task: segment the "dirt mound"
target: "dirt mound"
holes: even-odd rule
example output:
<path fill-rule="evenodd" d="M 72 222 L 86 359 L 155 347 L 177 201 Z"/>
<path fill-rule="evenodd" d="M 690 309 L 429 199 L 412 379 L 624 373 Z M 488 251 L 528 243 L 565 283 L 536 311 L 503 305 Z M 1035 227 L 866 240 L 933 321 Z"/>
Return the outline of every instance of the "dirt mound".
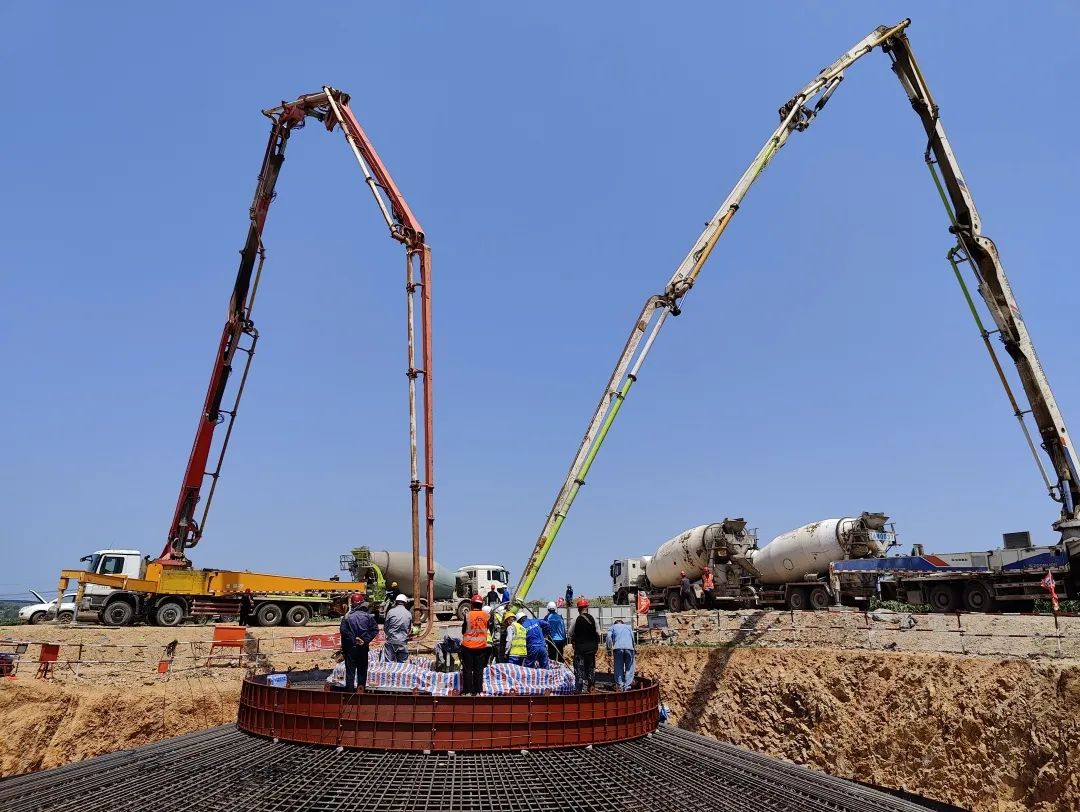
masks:
<path fill-rule="evenodd" d="M 910 791 L 975 810 L 1056 812 L 1080 808 L 1080 772 L 1073 765 L 1080 763 L 1080 666 L 1018 660 L 1001 660 L 930 654 L 664 647 L 639 650 L 639 670 L 662 681 L 662 696 L 680 727 L 845 777 Z"/>
<path fill-rule="evenodd" d="M 139 746 L 172 736 L 203 729 L 236 719 L 238 684 L 220 683 L 212 678 L 187 677 L 119 686 L 97 686 L 76 683 L 12 681 L 0 688 L 0 729 L 5 733 L 0 745 L 0 775 L 5 776 L 57 766 L 110 752 Z"/>

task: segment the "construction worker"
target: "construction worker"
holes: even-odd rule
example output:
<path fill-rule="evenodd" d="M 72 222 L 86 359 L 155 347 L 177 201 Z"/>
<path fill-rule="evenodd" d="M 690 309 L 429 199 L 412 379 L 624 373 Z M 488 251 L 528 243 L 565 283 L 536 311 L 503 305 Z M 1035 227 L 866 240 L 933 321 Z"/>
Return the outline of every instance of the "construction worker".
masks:
<path fill-rule="evenodd" d="M 325 680 L 325 690 L 338 691 L 346 691 L 346 673 L 345 656 L 341 650 L 338 650 L 333 653 L 332 657 L 334 665 L 330 673 Z"/>
<path fill-rule="evenodd" d="M 607 633 L 607 647 L 612 653 L 614 665 L 614 675 L 617 690 L 622 691 L 629 690 L 633 684 L 635 668 L 635 648 L 633 631 L 630 626 L 620 619 L 615 619 Z"/>
<path fill-rule="evenodd" d="M 387 600 L 392 603 L 395 601 L 399 593 L 398 583 L 395 581 L 393 581 L 387 591 Z"/>
<path fill-rule="evenodd" d="M 496 584 L 491 584 L 489 591 L 486 595 L 484 603 L 487 605 L 494 606 L 501 602 L 501 595 L 498 590 Z"/>
<path fill-rule="evenodd" d="M 250 589 L 246 589 L 241 597 L 238 621 L 238 625 L 243 626 L 248 626 L 250 621 L 251 612 L 253 608 L 253 604 L 252 593 Z"/>
<path fill-rule="evenodd" d="M 682 602 L 682 609 L 696 609 L 696 597 L 692 587 L 685 571 L 680 571 L 680 594 Z"/>
<path fill-rule="evenodd" d="M 545 619 L 548 625 L 550 632 L 550 639 L 556 650 L 558 660 L 562 663 L 564 650 L 566 643 L 566 626 L 563 617 L 558 613 L 555 601 L 550 601 L 547 605 L 547 609 L 548 613 Z"/>
<path fill-rule="evenodd" d="M 547 622 L 529 616 L 525 610 L 521 610 L 518 614 L 518 620 L 525 630 L 526 634 L 526 657 L 523 663 L 526 667 L 539 668 L 546 668 L 550 665 L 547 647 Z"/>
<path fill-rule="evenodd" d="M 704 608 L 712 608 L 714 597 L 714 577 L 710 567 L 706 566 L 702 576 L 703 602 Z"/>
<path fill-rule="evenodd" d="M 461 695 L 480 695 L 483 691 L 483 672 L 489 658 L 489 615 L 483 611 L 484 601 L 479 594 L 474 594 L 470 600 L 471 607 L 462 625 L 462 645 L 460 656 L 462 662 L 461 681 Z"/>
<path fill-rule="evenodd" d="M 369 612 L 369 607 L 365 600 L 363 593 L 353 593 L 350 597 L 351 610 L 341 621 L 340 628 L 342 650 L 345 656 L 346 672 L 346 690 L 364 693 L 368 667 L 369 643 L 378 635 L 378 625 L 375 619 Z"/>
<path fill-rule="evenodd" d="M 408 596 L 399 592 L 395 597 L 393 606 L 387 614 L 384 623 L 384 630 L 386 639 L 384 645 L 384 658 L 391 662 L 408 662 L 407 642 L 412 631 L 412 612 L 407 608 Z"/>
<path fill-rule="evenodd" d="M 527 654 L 527 637 L 525 628 L 520 622 L 521 616 L 528 614 L 522 611 L 516 616 L 508 611 L 504 618 L 504 625 L 506 629 L 506 641 L 505 645 L 506 661 L 511 664 L 522 665 Z"/>
<path fill-rule="evenodd" d="M 508 586 L 504 586 L 501 591 L 502 602 L 509 603 L 511 599 L 511 595 Z"/>
<path fill-rule="evenodd" d="M 487 632 L 488 659 L 487 664 L 491 664 L 496 661 L 495 640 L 495 618 L 493 605 L 485 604 L 481 609 L 487 616 L 488 621 Z"/>
<path fill-rule="evenodd" d="M 573 605 L 573 596 L 574 594 L 572 586 L 569 582 L 566 587 L 565 596 L 565 604 L 568 608 Z"/>
<path fill-rule="evenodd" d="M 496 663 L 504 663 L 508 662 L 508 650 L 507 643 L 508 627 L 505 621 L 508 616 L 512 617 L 508 607 L 506 609 L 493 611 L 493 635 L 497 636 L 494 654 L 494 659 Z"/>
<path fill-rule="evenodd" d="M 567 639 L 573 645 L 574 653 L 575 686 L 578 693 L 593 692 L 595 685 L 595 660 L 600 638 L 597 621 L 588 611 L 589 605 L 588 600 L 583 597 L 577 601 L 578 614 L 571 623 L 567 633 Z"/>

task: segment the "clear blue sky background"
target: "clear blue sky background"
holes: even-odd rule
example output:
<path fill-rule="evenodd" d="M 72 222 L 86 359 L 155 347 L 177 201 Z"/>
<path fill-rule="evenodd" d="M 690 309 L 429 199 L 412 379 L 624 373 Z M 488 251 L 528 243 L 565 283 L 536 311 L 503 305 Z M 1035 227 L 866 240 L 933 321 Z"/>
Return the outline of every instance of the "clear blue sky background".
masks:
<path fill-rule="evenodd" d="M 777 121 L 777 106 L 874 26 L 912 16 L 911 36 L 990 234 L 997 243 L 1065 414 L 1080 422 L 1080 388 L 1075 375 L 1077 264 L 1071 253 L 1080 163 L 1071 141 L 1080 119 L 1070 100 L 1080 61 L 1076 4 L 810 3 L 383 4 L 211 3 L 7 3 L 1 9 L 6 122 L 0 152 L 4 237 L 0 244 L 2 594 L 54 584 L 57 570 L 100 546 L 135 547 L 156 555 L 164 540 L 209 374 L 268 128 L 259 109 L 329 84 L 342 87 L 430 236 L 436 268 L 438 559 L 449 566 L 496 559 L 518 576 L 616 354 L 644 298 L 660 288 Z M 687 526 L 742 515 L 766 538 L 812 520 L 874 509 L 891 514 L 904 540 L 937 551 L 995 547 L 1003 531 L 1026 529 L 1048 542 L 1057 508 L 1047 497 L 947 266 L 947 223 L 922 161 L 925 136 L 880 51 L 854 68 L 819 121 L 793 139 L 754 189 L 694 290 L 657 347 L 539 579 L 535 595 L 606 591 L 611 558 L 646 552 Z M 337 555 L 360 543 L 400 549 L 408 543 L 403 264 L 340 137 L 312 126 L 293 137 L 266 232 L 269 259 L 255 316 L 262 339 L 215 507 L 195 564 L 325 576 L 337 571 Z"/>

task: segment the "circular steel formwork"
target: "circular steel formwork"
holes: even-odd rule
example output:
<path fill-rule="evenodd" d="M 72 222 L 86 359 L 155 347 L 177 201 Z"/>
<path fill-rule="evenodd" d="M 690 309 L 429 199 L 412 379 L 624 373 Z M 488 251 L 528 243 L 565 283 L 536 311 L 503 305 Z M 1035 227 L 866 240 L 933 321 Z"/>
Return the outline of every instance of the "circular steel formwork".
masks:
<path fill-rule="evenodd" d="M 272 741 L 229 725 L 48 770 L 0 781 L 0 808 L 6 812 L 236 812 L 469 812 L 513 810 L 520 812 L 645 812 L 691 808 L 698 812 L 918 812 L 953 808 L 912 798 L 903 798 L 663 725 L 649 736 L 595 747 L 514 752 L 486 751 L 456 754 L 343 749 Z"/>
<path fill-rule="evenodd" d="M 287 687 L 269 685 L 265 676 L 247 677 L 242 685 L 237 726 L 250 733 L 291 742 L 386 750 L 459 751 L 542 749 L 618 742 L 643 736 L 656 729 L 659 717 L 659 686 L 653 679 L 639 678 L 634 689 L 622 692 L 604 691 L 588 694 L 537 696 L 439 696 L 375 691 L 359 694 L 320 690 L 321 680 L 306 681 L 303 675 L 293 675 L 294 684 Z"/>

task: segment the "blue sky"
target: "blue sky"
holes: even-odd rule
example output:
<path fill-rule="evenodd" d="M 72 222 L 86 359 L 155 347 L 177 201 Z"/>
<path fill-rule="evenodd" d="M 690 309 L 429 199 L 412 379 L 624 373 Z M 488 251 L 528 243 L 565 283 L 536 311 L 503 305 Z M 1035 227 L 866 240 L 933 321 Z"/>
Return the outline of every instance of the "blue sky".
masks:
<path fill-rule="evenodd" d="M 142 3 L 5 3 L 0 24 L 13 33 L 0 64 L 9 79 L 1 160 L 5 237 L 0 243 L 0 365 L 8 394 L 0 401 L 2 594 L 53 585 L 58 570 L 98 547 L 124 546 L 156 554 L 164 540 L 209 374 L 268 128 L 259 110 L 329 83 L 353 93 L 353 107 L 427 231 L 435 266 L 438 560 L 451 567 L 483 558 L 520 572 L 640 302 L 661 287 L 774 125 L 779 104 L 874 26 L 912 16 L 911 36 L 989 234 L 995 239 L 1066 418 L 1080 419 L 1073 310 L 1080 288 L 1070 252 L 1080 161 L 1067 140 L 1080 122 L 1070 94 L 1080 60 L 1076 6 L 1063 2 L 1033 5 L 909 3 L 644 4 L 191 4 L 152 10 Z M 766 538 L 815 519 L 879 509 L 892 515 L 903 540 L 937 551 L 992 548 L 1004 531 L 1028 529 L 1047 542 L 1057 510 L 1045 492 L 945 261 L 947 223 L 921 159 L 926 139 L 880 51 L 860 61 L 811 130 L 795 136 L 757 184 L 651 358 L 538 580 L 534 595 L 606 591 L 611 558 L 647 552 L 686 526 L 742 515 Z M 352 545 L 402 548 L 409 542 L 401 247 L 390 241 L 341 137 L 311 126 L 292 138 L 265 234 L 269 257 L 255 317 L 263 338 L 197 564 L 327 577 Z"/>

